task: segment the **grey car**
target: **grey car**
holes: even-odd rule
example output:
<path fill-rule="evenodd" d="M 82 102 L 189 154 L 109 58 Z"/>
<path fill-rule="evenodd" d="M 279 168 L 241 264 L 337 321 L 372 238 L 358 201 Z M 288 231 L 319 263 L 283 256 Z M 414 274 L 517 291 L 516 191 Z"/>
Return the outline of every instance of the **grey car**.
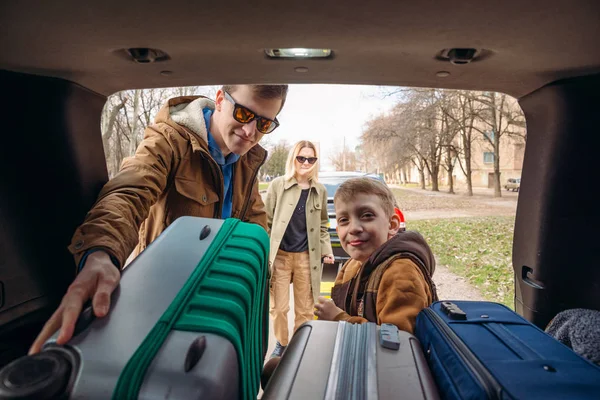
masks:
<path fill-rule="evenodd" d="M 520 184 L 521 180 L 520 178 L 510 178 L 504 186 L 507 191 L 511 190 L 514 191 L 519 192 L 520 188 Z"/>

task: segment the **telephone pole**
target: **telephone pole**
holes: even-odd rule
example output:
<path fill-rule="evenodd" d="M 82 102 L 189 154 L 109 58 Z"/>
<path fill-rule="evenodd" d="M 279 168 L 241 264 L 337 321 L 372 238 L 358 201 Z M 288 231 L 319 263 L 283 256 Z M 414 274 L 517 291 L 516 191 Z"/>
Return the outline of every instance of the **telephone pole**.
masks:
<path fill-rule="evenodd" d="M 343 157 L 342 171 L 346 171 L 346 154 L 345 139 L 345 135 L 343 138 L 343 142 L 342 159 Z"/>

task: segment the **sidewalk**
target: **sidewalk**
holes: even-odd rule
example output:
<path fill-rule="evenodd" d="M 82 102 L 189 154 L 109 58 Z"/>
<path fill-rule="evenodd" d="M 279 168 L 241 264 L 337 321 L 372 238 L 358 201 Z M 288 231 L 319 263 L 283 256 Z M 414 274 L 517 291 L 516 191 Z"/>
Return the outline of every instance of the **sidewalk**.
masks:
<path fill-rule="evenodd" d="M 445 196 L 456 197 L 479 198 L 502 199 L 510 199 L 516 201 L 518 198 L 519 193 L 517 192 L 507 191 L 503 188 L 500 195 L 503 197 L 494 197 L 494 188 L 473 187 L 473 196 L 467 196 L 467 190 L 466 186 L 454 187 L 455 194 L 448 193 L 449 186 L 439 186 L 439 192 L 432 192 L 430 186 L 424 190 L 419 187 L 407 187 L 403 185 L 394 184 L 390 184 L 389 187 L 415 192 L 421 194 L 428 195 Z"/>
<path fill-rule="evenodd" d="M 423 208 L 415 208 L 414 200 L 405 213 L 406 218 L 417 219 L 451 218 L 502 215 L 515 215 L 518 201 L 518 192 L 502 191 L 502 197 L 494 197 L 494 189 L 486 188 L 473 188 L 473 196 L 467 196 L 466 186 L 455 189 L 455 194 L 450 194 L 447 187 L 441 187 L 439 192 L 435 192 L 428 189 L 424 190 L 419 188 L 391 184 L 391 188 L 409 192 L 414 195 L 423 196 Z M 448 203 L 443 203 L 443 199 L 448 199 Z M 427 203 L 431 203 L 435 206 L 427 206 Z M 432 202 L 433 198 L 438 200 Z"/>

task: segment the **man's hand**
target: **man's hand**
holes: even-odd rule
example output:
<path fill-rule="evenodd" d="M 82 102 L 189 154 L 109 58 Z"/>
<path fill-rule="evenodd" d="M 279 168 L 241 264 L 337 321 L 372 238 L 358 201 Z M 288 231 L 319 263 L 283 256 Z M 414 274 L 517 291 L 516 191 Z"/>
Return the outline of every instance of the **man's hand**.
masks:
<path fill-rule="evenodd" d="M 344 311 L 338 307 L 337 307 L 332 299 L 328 299 L 322 296 L 318 297 L 318 303 L 314 305 L 316 309 L 315 314 L 320 320 L 324 320 L 333 321 L 339 314 Z"/>
<path fill-rule="evenodd" d="M 66 344 L 73 334 L 76 322 L 86 301 L 92 299 L 93 310 L 96 317 L 103 317 L 109 313 L 111 294 L 118 285 L 120 278 L 120 271 L 115 267 L 106 251 L 96 251 L 88 255 L 84 266 L 74 281 L 69 287 L 58 308 L 47 322 L 29 350 L 30 355 L 39 352 L 44 344 L 60 328 L 60 333 L 57 339 L 57 344 Z"/>
<path fill-rule="evenodd" d="M 333 264 L 335 260 L 334 259 L 334 255 L 332 254 L 327 254 L 329 255 L 325 255 L 323 259 L 323 263 L 329 264 Z"/>

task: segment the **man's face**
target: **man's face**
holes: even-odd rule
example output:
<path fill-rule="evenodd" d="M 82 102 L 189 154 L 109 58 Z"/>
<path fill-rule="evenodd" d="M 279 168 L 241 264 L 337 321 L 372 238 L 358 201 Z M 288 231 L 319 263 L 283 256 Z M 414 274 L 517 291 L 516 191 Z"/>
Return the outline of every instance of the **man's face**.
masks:
<path fill-rule="evenodd" d="M 399 226 L 399 218 L 395 215 L 388 217 L 385 213 L 380 200 L 376 195 L 360 193 L 345 202 L 336 201 L 335 207 L 337 222 L 337 230 L 340 241 L 343 248 L 348 254 L 352 258 L 361 262 L 365 262 L 373 252 L 386 242 L 389 238 L 398 232 Z"/>
<path fill-rule="evenodd" d="M 234 104 L 225 98 L 225 94 L 220 90 L 217 92 L 215 118 L 214 122 L 217 126 L 217 129 L 210 129 L 225 156 L 230 153 L 241 155 L 246 153 L 255 145 L 259 142 L 263 135 L 257 129 L 257 120 L 245 124 L 238 122 L 233 118 Z M 250 86 L 240 85 L 230 95 L 236 103 L 247 108 L 257 114 L 263 117 L 274 120 L 281 108 L 282 99 L 264 99 L 260 98 L 255 94 Z"/>

